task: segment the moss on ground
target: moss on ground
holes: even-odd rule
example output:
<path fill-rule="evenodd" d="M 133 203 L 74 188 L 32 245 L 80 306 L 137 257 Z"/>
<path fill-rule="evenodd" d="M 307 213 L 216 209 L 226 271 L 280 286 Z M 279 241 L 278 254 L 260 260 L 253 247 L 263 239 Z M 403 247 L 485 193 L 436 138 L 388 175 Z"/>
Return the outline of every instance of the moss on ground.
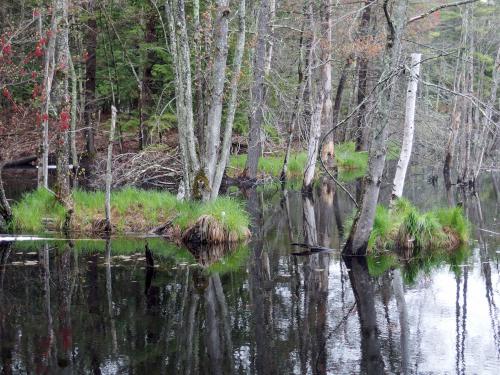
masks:
<path fill-rule="evenodd" d="M 165 191 L 144 190 L 133 188 L 126 188 L 112 192 L 111 199 L 112 225 L 115 233 L 123 234 L 130 233 L 147 233 L 153 229 L 169 221 L 181 231 L 188 229 L 203 215 L 209 215 L 213 217 L 229 232 L 233 232 L 239 240 L 248 237 L 249 217 L 241 202 L 229 197 L 221 197 L 207 203 L 186 201 L 178 201 L 174 195 Z M 13 221 L 10 228 L 12 232 L 23 233 L 40 233 L 48 231 L 61 231 L 63 225 L 66 212 L 51 193 L 44 189 L 40 189 L 25 195 L 18 203 L 13 206 Z M 104 219 L 104 193 L 99 191 L 95 192 L 77 190 L 73 192 L 74 210 L 72 221 L 72 231 L 80 233 L 91 234 L 96 232 L 95 225 Z"/>

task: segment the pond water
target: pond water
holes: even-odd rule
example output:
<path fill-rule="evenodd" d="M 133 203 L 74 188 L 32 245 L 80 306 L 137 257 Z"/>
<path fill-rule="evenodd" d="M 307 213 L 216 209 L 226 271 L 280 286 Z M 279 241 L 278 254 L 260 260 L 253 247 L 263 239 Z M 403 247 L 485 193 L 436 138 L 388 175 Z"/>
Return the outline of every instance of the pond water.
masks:
<path fill-rule="evenodd" d="M 462 249 L 459 256 L 385 270 L 383 259 L 342 258 L 343 224 L 354 208 L 343 192 L 335 190 L 331 183 L 319 183 L 311 200 L 296 191 L 282 192 L 277 186 L 245 192 L 247 207 L 253 218 L 252 241 L 235 249 L 198 249 L 196 258 L 189 252 L 157 238 L 69 241 L 61 239 L 10 242 L 0 240 L 0 369 L 7 374 L 230 374 L 401 374 L 498 374 L 500 366 L 500 238 L 492 232 L 500 233 L 498 193 L 489 174 L 481 181 L 479 195 L 469 196 L 454 192 L 448 194 L 426 182 L 420 175 L 408 177 L 405 195 L 423 210 L 445 205 L 450 201 L 461 203 L 474 226 L 470 248 Z M 290 244 L 308 239 L 335 251 L 295 257 L 292 252 L 301 251 Z M 154 267 L 145 253 L 146 241 L 154 259 Z M 383 201 L 390 192 L 386 187 L 382 193 Z M 18 194 L 11 186 L 11 195 Z"/>

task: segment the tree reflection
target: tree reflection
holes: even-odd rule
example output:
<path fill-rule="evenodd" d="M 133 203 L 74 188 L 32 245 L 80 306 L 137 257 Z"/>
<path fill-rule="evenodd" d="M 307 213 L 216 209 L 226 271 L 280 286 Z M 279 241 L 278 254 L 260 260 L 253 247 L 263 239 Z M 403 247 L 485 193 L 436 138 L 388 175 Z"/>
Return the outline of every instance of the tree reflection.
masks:
<path fill-rule="evenodd" d="M 361 341 L 361 368 L 363 373 L 370 374 L 384 374 L 384 362 L 381 354 L 376 315 L 373 282 L 368 270 L 367 262 L 365 257 L 345 257 L 344 260 L 349 271 L 348 272 L 356 303 L 360 325 Z"/>

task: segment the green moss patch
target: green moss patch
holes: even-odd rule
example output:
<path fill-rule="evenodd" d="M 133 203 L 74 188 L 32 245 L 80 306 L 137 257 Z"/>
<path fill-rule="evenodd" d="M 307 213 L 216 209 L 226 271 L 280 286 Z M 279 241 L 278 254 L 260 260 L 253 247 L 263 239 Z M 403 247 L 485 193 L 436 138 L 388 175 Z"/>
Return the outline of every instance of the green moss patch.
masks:
<path fill-rule="evenodd" d="M 112 224 L 114 232 L 119 234 L 134 233 L 146 233 L 163 224 L 169 222 L 181 232 L 185 231 L 197 221 L 201 216 L 208 215 L 212 217 L 237 240 L 242 240 L 248 237 L 249 217 L 241 202 L 229 197 L 220 197 L 215 200 L 206 203 L 185 201 L 178 201 L 174 195 L 165 191 L 144 190 L 132 188 L 127 188 L 112 192 L 111 199 Z M 51 193 L 44 189 L 39 189 L 24 196 L 13 208 L 13 221 L 11 225 L 11 231 L 19 233 L 39 233 L 49 231 L 61 232 L 66 212 Z M 72 230 L 78 233 L 93 234 L 97 232 L 95 224 L 104 221 L 104 192 L 73 191 L 74 211 L 72 222 Z"/>

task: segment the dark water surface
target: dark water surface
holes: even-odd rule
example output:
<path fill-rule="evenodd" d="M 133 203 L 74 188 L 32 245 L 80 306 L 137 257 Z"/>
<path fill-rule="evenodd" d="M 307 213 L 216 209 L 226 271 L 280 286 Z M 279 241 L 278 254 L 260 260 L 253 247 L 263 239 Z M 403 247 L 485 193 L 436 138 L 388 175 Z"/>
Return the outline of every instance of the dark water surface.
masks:
<path fill-rule="evenodd" d="M 114 239 L 110 241 L 38 241 L 0 242 L 0 370 L 6 374 L 221 374 L 353 374 L 362 373 L 453 374 L 498 374 L 500 367 L 500 238 L 479 228 L 500 233 L 498 197 L 491 176 L 484 177 L 478 196 L 467 196 L 454 192 L 449 195 L 416 176 L 410 177 L 404 193 L 423 210 L 443 206 L 450 201 L 462 203 L 474 227 L 470 249 L 463 249 L 459 256 L 384 271 L 384 259 L 353 258 L 343 261 L 339 251 L 343 243 L 343 225 L 353 208 L 346 196 L 327 183 L 319 183 L 312 200 L 295 191 L 283 193 L 277 188 L 246 192 L 247 206 L 254 222 L 252 242 L 231 251 L 224 249 L 199 249 L 198 262 L 187 249 L 180 249 L 160 239 L 147 239 L 156 266 L 147 268 L 144 239 Z M 332 252 L 300 257 L 289 255 L 298 250 L 289 243 L 311 241 L 337 250 Z M 387 188 L 381 196 L 384 200 L 390 193 Z"/>

